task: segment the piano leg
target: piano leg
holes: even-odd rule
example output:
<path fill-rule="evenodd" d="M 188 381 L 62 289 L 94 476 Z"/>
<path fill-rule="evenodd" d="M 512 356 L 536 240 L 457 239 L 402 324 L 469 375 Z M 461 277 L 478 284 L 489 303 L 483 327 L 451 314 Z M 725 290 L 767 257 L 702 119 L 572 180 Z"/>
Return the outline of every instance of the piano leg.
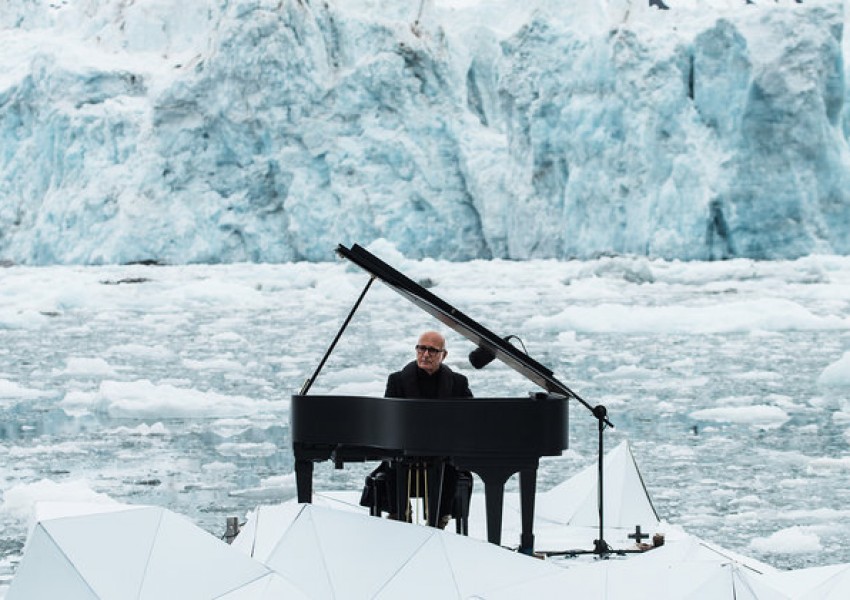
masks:
<path fill-rule="evenodd" d="M 522 469 L 519 474 L 521 509 L 521 532 L 519 552 L 524 554 L 533 555 L 534 540 L 533 531 L 534 510 L 536 487 L 536 469 Z"/>
<path fill-rule="evenodd" d="M 516 468 L 491 464 L 487 465 L 470 465 L 468 469 L 477 472 L 484 484 L 488 541 L 493 544 L 500 545 L 501 539 L 504 486 L 509 477 L 516 472 Z"/>
<path fill-rule="evenodd" d="M 507 478 L 481 478 L 484 480 L 485 492 L 486 514 L 488 542 L 498 545 L 501 543 L 501 536 L 503 505 L 504 485 Z"/>
<path fill-rule="evenodd" d="M 298 503 L 311 503 L 312 499 L 312 484 L 313 470 L 314 466 L 312 460 L 295 459 L 295 469 L 297 493 Z"/>
<path fill-rule="evenodd" d="M 525 553 L 531 553 L 533 548 L 533 520 L 536 482 L 537 460 L 507 466 L 490 464 L 485 465 L 465 463 L 461 466 L 477 473 L 481 478 L 485 487 L 485 501 L 486 505 L 488 542 L 500 545 L 502 520 L 504 487 L 505 483 L 513 473 L 520 472 L 522 523 L 520 550 Z"/>

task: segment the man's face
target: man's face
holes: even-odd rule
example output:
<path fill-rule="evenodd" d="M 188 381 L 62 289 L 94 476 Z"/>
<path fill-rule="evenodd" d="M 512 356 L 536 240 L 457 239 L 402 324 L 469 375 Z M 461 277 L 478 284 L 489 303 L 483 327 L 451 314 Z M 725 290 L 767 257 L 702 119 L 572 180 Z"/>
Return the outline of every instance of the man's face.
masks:
<path fill-rule="evenodd" d="M 439 368 L 447 353 L 444 348 L 445 344 L 444 338 L 439 334 L 435 332 L 426 332 L 420 336 L 416 350 L 416 360 L 418 367 L 430 374 L 434 374 Z"/>

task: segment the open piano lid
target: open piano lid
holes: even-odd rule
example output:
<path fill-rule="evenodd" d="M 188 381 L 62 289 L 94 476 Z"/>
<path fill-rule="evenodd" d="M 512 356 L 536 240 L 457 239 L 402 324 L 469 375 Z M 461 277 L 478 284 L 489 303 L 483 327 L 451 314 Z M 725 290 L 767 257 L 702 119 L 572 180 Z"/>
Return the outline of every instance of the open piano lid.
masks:
<path fill-rule="evenodd" d="M 337 249 L 338 254 L 354 263 L 431 315 L 478 346 L 491 352 L 495 357 L 550 393 L 558 394 L 582 400 L 565 385 L 553 377 L 552 371 L 539 363 L 501 337 L 484 327 L 474 320 L 421 286 L 357 244 L 352 245 L 350 249 L 340 244 Z"/>

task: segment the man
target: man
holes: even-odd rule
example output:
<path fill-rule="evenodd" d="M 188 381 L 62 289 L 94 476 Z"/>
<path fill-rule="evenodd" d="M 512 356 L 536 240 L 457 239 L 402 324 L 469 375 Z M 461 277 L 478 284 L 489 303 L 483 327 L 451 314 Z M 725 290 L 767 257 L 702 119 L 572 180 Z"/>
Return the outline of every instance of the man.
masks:
<path fill-rule="evenodd" d="M 421 335 L 415 348 L 416 360 L 408 364 L 400 371 L 389 374 L 384 397 L 409 398 L 443 398 L 472 397 L 467 378 L 463 374 L 456 373 L 443 363 L 448 353 L 445 347 L 445 338 L 437 331 L 427 331 Z"/>
<path fill-rule="evenodd" d="M 445 347 L 445 337 L 435 331 L 427 331 L 421 334 L 415 347 L 415 360 L 409 363 L 399 371 L 389 374 L 384 397 L 399 398 L 440 399 L 445 398 L 467 398 L 472 397 L 467 378 L 460 373 L 456 373 L 443 363 L 448 353 Z M 381 493 L 383 509 L 390 512 L 390 518 L 399 519 L 395 512 L 396 470 L 385 460 L 367 479 L 367 486 L 361 499 L 361 505 L 374 506 L 374 488 L 370 487 L 369 480 L 386 482 Z M 450 518 L 457 484 L 458 472 L 453 466 L 446 464 L 444 470 L 438 526 L 444 529 Z"/>

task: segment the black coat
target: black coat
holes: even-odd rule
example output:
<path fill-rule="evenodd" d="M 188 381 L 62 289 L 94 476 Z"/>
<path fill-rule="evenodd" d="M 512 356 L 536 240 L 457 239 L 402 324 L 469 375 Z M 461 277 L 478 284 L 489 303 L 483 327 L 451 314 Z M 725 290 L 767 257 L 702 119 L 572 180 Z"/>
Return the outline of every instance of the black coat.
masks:
<path fill-rule="evenodd" d="M 390 374 L 387 381 L 384 397 L 401 398 L 467 398 L 472 396 L 466 376 L 454 372 L 446 364 L 441 364 L 439 370 L 432 376 L 421 370 L 413 360 L 401 370 Z M 436 397 L 423 391 L 423 387 L 436 388 Z M 424 381 L 434 376 L 436 380 L 428 383 Z"/>
<path fill-rule="evenodd" d="M 389 374 L 384 397 L 393 398 L 472 398 L 472 394 L 466 376 L 455 372 L 443 363 L 433 377 L 419 368 L 414 360 L 399 371 Z M 376 478 L 380 473 L 383 483 L 378 502 L 380 510 L 390 513 L 396 513 L 396 470 L 385 460 L 369 476 L 360 501 L 361 505 L 371 507 L 375 502 L 375 483 L 370 484 L 368 480 Z M 455 494 L 457 486 L 458 472 L 451 464 L 444 464 L 442 491 L 440 505 L 440 516 L 451 515 L 459 517 Z M 471 485 L 468 492 L 471 496 Z M 466 501 L 468 507 L 469 496 Z"/>

